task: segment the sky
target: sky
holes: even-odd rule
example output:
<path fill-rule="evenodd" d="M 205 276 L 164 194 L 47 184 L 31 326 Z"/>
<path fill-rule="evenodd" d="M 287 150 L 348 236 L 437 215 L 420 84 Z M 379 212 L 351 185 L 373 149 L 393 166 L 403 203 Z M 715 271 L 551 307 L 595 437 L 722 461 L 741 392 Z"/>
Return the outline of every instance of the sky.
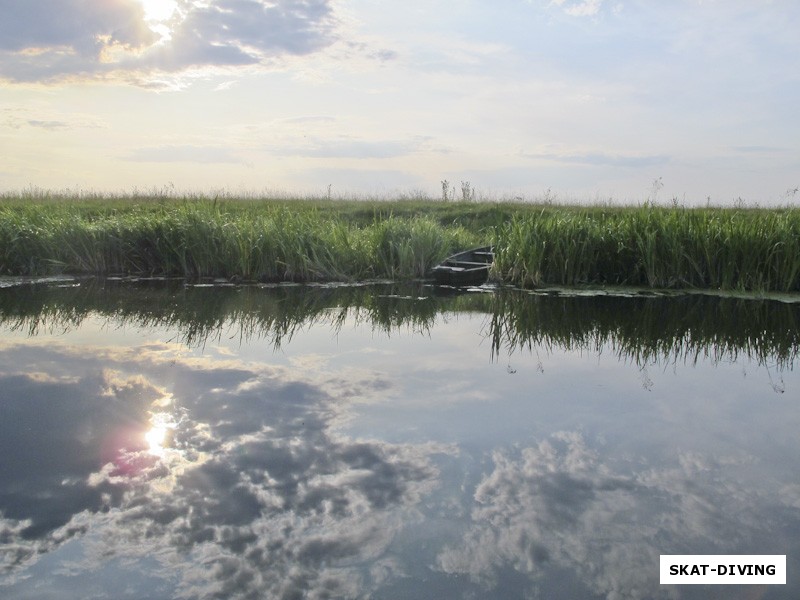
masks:
<path fill-rule="evenodd" d="M 403 0 L 0 0 L 0 192 L 34 189 L 85 192 L 163 191 L 168 193 L 295 194 L 372 197 L 442 196 L 442 181 L 460 198 L 464 182 L 482 199 L 516 198 L 563 201 L 773 205 L 800 202 L 800 2 L 787 0 Z"/>

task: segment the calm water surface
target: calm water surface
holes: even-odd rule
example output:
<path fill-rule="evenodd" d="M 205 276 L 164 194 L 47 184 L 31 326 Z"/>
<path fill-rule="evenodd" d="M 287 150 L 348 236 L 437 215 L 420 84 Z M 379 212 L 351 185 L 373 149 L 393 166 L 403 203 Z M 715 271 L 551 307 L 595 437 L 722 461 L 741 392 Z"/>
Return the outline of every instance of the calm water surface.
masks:
<path fill-rule="evenodd" d="M 355 286 L 204 287 L 170 283 L 63 281 L 30 285 L 7 280 L 0 285 L 0 598 L 164 598 L 600 598 L 800 598 L 800 378 L 797 372 L 800 304 L 705 297 L 570 297 L 510 291 L 452 294 L 429 287 Z M 659 586 L 659 554 L 787 554 L 786 586 Z"/>

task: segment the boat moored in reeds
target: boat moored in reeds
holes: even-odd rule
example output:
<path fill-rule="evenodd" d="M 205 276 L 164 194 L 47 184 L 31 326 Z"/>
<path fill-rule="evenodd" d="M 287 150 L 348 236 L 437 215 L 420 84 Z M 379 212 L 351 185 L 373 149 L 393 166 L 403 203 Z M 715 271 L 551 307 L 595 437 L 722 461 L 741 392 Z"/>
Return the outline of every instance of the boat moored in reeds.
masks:
<path fill-rule="evenodd" d="M 437 284 L 443 285 L 460 286 L 479 285 L 485 283 L 489 276 L 489 272 L 494 260 L 493 246 L 485 246 L 461 252 L 449 257 L 432 269 L 432 273 Z"/>

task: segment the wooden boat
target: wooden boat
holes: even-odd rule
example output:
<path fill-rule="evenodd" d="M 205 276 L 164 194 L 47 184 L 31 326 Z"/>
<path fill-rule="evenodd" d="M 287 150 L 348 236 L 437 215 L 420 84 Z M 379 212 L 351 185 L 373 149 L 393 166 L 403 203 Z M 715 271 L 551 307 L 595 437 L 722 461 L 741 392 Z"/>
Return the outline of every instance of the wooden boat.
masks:
<path fill-rule="evenodd" d="M 494 259 L 493 246 L 486 246 L 461 252 L 449 257 L 432 269 L 432 273 L 438 285 L 458 286 L 479 285 L 487 281 L 490 269 Z"/>

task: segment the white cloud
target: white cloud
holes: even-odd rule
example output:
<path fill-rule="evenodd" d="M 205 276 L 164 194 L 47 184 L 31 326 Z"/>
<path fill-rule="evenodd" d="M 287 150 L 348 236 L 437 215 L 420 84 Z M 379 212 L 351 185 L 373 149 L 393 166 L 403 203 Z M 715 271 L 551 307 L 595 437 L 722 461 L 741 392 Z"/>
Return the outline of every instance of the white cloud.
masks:
<path fill-rule="evenodd" d="M 600 12 L 603 4 L 603 0 L 552 0 L 551 4 L 563 9 L 566 14 L 577 17 L 594 16 Z"/>
<path fill-rule="evenodd" d="M 443 549 L 438 556 L 438 568 L 449 574 L 465 574 L 488 589 L 494 587 L 511 569 L 536 581 L 543 596 L 547 596 L 548 575 L 555 569 L 559 581 L 565 572 L 574 572 L 593 596 L 617 600 L 672 597 L 672 591 L 658 585 L 657 568 L 659 554 L 677 553 L 690 535 L 691 542 L 712 552 L 754 546 L 760 539 L 764 513 L 773 509 L 762 501 L 771 492 L 747 489 L 739 483 L 737 470 L 750 464 L 747 457 L 716 457 L 679 454 L 672 465 L 616 473 L 578 432 L 559 432 L 527 448 L 493 452 L 494 469 L 479 482 L 474 491 L 471 526 L 461 540 Z M 797 502 L 791 491 L 778 501 L 787 509 Z M 761 505 L 761 513 L 752 510 Z"/>

